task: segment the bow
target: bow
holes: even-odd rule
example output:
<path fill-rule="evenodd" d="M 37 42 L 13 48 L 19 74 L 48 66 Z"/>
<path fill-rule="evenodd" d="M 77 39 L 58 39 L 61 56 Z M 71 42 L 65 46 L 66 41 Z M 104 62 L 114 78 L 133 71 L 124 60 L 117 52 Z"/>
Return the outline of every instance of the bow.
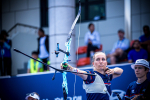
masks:
<path fill-rule="evenodd" d="M 67 39 L 65 43 L 66 48 L 66 52 L 59 48 L 59 44 L 57 42 L 57 50 L 55 52 L 57 58 L 59 53 L 58 51 L 60 51 L 64 53 L 65 53 L 65 55 L 64 59 L 62 63 L 63 67 L 63 69 L 67 70 L 67 65 L 69 60 L 68 59 L 69 55 L 70 57 L 70 48 L 72 37 L 71 39 L 72 33 L 73 31 L 76 23 L 80 16 L 81 12 L 81 4 L 80 0 L 79 1 L 79 8 L 78 13 L 71 27 L 71 31 L 70 29 Z M 62 73 L 63 79 L 62 87 L 63 89 L 64 100 L 68 99 L 67 98 L 68 91 L 67 82 L 66 74 L 68 73 L 64 72 Z"/>

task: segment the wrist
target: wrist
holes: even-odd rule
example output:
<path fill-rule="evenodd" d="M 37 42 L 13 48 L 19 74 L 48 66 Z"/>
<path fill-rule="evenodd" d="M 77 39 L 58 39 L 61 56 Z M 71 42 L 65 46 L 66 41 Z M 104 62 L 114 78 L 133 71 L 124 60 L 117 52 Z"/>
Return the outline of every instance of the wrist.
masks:
<path fill-rule="evenodd" d="M 67 67 L 67 70 L 71 70 L 72 68 L 69 64 Z"/>
<path fill-rule="evenodd" d="M 115 75 L 116 72 L 115 69 L 113 69 Z"/>

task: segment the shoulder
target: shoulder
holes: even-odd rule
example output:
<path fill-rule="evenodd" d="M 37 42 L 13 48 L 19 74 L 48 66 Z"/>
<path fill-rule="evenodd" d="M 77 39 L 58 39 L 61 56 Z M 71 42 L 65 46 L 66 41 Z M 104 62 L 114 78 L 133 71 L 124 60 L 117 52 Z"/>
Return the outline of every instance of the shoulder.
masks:
<path fill-rule="evenodd" d="M 136 83 L 136 81 L 131 82 L 128 86 L 128 88 L 132 88 L 135 87 Z"/>
<path fill-rule="evenodd" d="M 139 38 L 139 39 L 142 43 L 143 39 L 145 39 L 145 35 L 141 35 Z"/>
<path fill-rule="evenodd" d="M 99 32 L 98 31 L 94 31 L 95 34 L 99 34 Z"/>
<path fill-rule="evenodd" d="M 144 38 L 144 35 L 142 35 L 138 38 Z"/>
<path fill-rule="evenodd" d="M 32 59 L 28 60 L 28 64 L 30 64 L 31 60 Z"/>
<path fill-rule="evenodd" d="M 128 52 L 131 53 L 135 52 L 135 50 L 133 49 Z"/>
<path fill-rule="evenodd" d="M 129 42 L 129 39 L 125 38 L 124 41 Z"/>
<path fill-rule="evenodd" d="M 86 35 L 90 35 L 90 31 L 86 32 L 85 36 Z"/>
<path fill-rule="evenodd" d="M 38 37 L 37 40 L 40 40 L 41 37 Z"/>
<path fill-rule="evenodd" d="M 147 52 L 145 49 L 141 48 L 141 51 L 146 52 Z"/>

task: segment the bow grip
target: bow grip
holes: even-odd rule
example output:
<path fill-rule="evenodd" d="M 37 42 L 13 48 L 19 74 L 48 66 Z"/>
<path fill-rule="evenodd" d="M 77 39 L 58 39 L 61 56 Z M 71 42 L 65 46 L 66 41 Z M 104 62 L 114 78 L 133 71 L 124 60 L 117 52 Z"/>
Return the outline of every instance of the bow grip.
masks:
<path fill-rule="evenodd" d="M 66 71 L 68 66 L 66 62 L 63 62 L 62 64 L 64 71 L 65 69 Z"/>

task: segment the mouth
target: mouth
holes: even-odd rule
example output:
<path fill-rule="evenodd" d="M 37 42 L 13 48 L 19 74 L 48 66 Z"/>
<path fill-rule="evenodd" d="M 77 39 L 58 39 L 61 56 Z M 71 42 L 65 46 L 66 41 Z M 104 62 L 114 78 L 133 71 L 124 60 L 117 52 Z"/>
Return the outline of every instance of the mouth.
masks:
<path fill-rule="evenodd" d="M 134 74 L 139 75 L 141 73 L 136 73 Z"/>

